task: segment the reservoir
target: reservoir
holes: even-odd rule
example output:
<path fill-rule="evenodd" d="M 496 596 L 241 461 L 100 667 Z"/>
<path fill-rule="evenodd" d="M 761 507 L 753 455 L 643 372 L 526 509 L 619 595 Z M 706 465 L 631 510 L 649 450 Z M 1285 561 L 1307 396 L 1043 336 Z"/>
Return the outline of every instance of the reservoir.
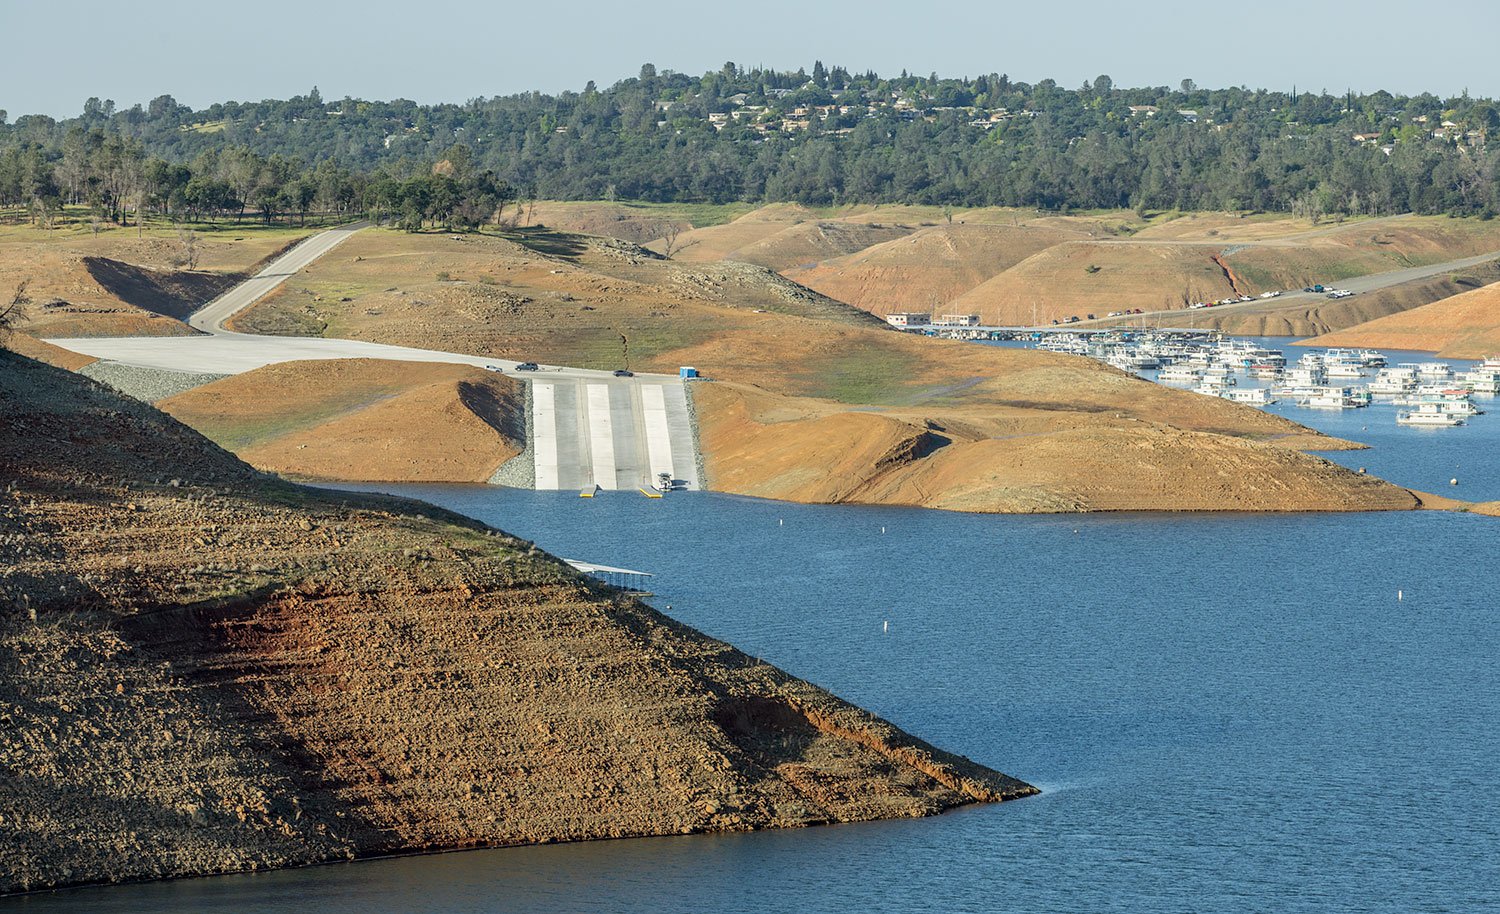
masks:
<path fill-rule="evenodd" d="M 618 491 L 593 498 L 475 486 L 370 486 L 436 503 L 494 524 L 567 558 L 650 571 L 656 608 L 871 710 L 922 738 L 1042 787 L 1042 796 L 925 819 L 776 832 L 636 840 L 460 853 L 160 884 L 81 890 L 0 902 L 0 909 L 29 912 L 224 911 L 342 914 L 594 911 L 1438 912 L 1500 907 L 1500 674 L 1500 520 L 1463 514 L 982 516 L 897 508 L 802 506 L 702 493 L 675 493 L 657 501 Z M 1468 428 L 1414 431 L 1376 420 L 1373 408 L 1331 415 L 1291 409 L 1289 417 L 1376 448 L 1327 456 L 1412 487 L 1475 500 L 1500 498 L 1500 415 L 1479 416 Z"/>

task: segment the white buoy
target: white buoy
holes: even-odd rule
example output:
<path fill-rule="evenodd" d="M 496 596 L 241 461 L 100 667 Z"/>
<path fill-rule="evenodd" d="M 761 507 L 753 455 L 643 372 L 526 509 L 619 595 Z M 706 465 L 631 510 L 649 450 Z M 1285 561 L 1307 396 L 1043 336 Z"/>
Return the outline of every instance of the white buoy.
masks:
<path fill-rule="evenodd" d="M 1404 601 L 1404 594 L 1402 590 L 1398 589 L 1398 602 Z"/>
<path fill-rule="evenodd" d="M 784 526 L 784 520 L 782 519 L 778 519 L 778 526 Z"/>
<path fill-rule="evenodd" d="M 1450 480 L 1450 486 L 1454 486 L 1458 485 L 1458 481 L 1457 478 L 1453 478 L 1451 479 Z"/>
<path fill-rule="evenodd" d="M 889 621 L 885 620 L 883 623 L 883 632 L 888 632 L 889 626 Z"/>
<path fill-rule="evenodd" d="M 886 527 L 884 526 L 883 525 L 880 529 L 881 534 L 885 534 L 886 532 Z"/>

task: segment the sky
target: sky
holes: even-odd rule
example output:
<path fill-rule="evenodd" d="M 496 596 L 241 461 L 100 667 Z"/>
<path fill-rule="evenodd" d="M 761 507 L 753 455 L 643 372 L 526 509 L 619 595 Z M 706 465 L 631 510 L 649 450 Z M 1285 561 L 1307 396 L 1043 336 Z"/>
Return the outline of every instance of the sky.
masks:
<path fill-rule="evenodd" d="M 729 62 L 794 70 L 818 59 L 856 71 L 931 73 L 958 76 L 995 72 L 1032 83 L 1048 77 L 1069 88 L 1105 73 L 1119 86 L 1171 85 L 1189 77 L 1204 87 L 1242 85 L 1282 90 L 1374 91 L 1500 96 L 1500 69 L 1485 48 L 1500 31 L 1498 0 L 1368 0 L 1359 4 L 1321 0 L 1250 0 L 1246 2 L 929 0 L 923 2 L 771 0 L 729 4 L 713 0 L 514 2 L 507 0 L 364 0 L 259 0 L 233 5 L 222 0 L 0 0 L 0 106 L 13 119 L 25 113 L 74 116 L 89 96 L 112 99 L 122 108 L 166 94 L 198 109 L 217 101 L 290 97 L 318 86 L 323 96 L 446 102 L 532 90 L 580 89 L 591 79 L 602 87 L 637 73 L 642 63 L 695 75 Z"/>

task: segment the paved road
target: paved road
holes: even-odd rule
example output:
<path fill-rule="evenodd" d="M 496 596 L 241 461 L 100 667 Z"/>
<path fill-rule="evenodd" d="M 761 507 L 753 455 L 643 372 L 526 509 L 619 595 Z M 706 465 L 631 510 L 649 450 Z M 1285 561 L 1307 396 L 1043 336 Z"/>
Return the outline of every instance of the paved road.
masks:
<path fill-rule="evenodd" d="M 188 373 L 236 374 L 287 361 L 360 358 L 463 364 L 503 371 L 531 385 L 537 489 L 631 489 L 654 484 L 659 473 L 669 471 L 682 487 L 699 489 L 696 447 L 684 385 L 675 375 L 641 375 L 617 379 L 612 372 L 546 365 L 534 372 L 517 372 L 515 361 L 457 353 L 340 339 L 259 336 L 225 330 L 223 324 L 366 225 L 358 224 L 322 232 L 300 243 L 255 276 L 201 308 L 188 321 L 201 335 L 181 337 L 70 338 L 47 340 L 62 348 L 127 365 Z"/>
<path fill-rule="evenodd" d="M 254 276 L 215 299 L 194 313 L 188 320 L 189 325 L 202 332 L 215 335 L 227 335 L 231 333 L 222 327 L 226 321 L 272 291 L 289 277 L 294 275 L 360 230 L 369 226 L 369 222 L 360 222 L 322 232 L 307 239 L 295 246 Z"/>
<path fill-rule="evenodd" d="M 1082 321 L 1067 325 L 1068 328 L 1116 326 L 1138 324 L 1145 318 L 1156 318 L 1155 323 L 1165 326 L 1171 318 L 1202 320 L 1246 313 L 1269 314 L 1284 309 L 1303 308 L 1310 304 L 1328 301 L 1326 293 L 1309 293 L 1298 291 L 1286 293 L 1274 299 L 1260 299 L 1203 309 L 1180 309 L 1146 312 L 1142 314 Z M 1394 286 L 1476 266 L 1500 259 L 1500 250 L 1478 256 L 1436 264 L 1402 269 L 1336 281 L 1333 285 L 1362 295 Z"/>

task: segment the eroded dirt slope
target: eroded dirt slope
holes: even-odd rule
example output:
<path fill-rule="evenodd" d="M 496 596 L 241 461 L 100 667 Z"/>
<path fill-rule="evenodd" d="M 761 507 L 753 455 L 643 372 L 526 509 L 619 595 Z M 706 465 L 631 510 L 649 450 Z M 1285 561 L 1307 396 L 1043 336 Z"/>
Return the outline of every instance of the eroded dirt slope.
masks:
<path fill-rule="evenodd" d="M 1027 795 L 1032 787 L 921 742 L 826 693 L 583 578 L 528 543 L 418 503 L 300 488 L 263 476 L 178 423 L 77 376 L 7 353 L 0 355 L 0 738 L 0 892 L 58 885 L 250 870 L 380 854 L 549 841 L 798 825 L 933 813 L 958 804 Z"/>

